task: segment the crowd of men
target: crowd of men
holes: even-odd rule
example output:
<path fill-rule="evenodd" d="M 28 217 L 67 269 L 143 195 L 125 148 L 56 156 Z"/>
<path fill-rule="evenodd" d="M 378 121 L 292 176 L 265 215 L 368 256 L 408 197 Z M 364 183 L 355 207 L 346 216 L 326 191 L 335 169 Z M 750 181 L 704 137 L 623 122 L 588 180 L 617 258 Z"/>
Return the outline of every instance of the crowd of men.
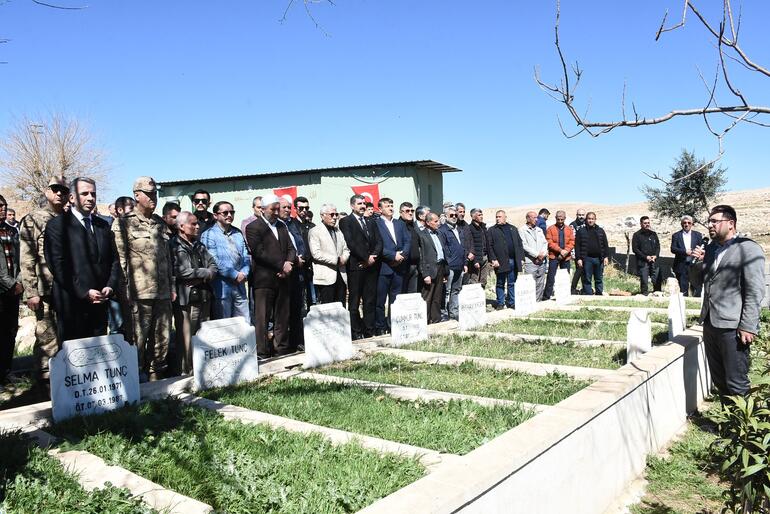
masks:
<path fill-rule="evenodd" d="M 292 201 L 272 195 L 254 197 L 252 204 L 253 214 L 234 227 L 235 207 L 225 200 L 211 205 L 210 193 L 201 189 L 192 194 L 193 211 L 183 211 L 177 203 L 166 203 L 157 215 L 157 187 L 152 177 L 140 177 L 133 183 L 133 197 L 121 196 L 110 207 L 110 217 L 97 214 L 97 184 L 83 176 L 67 184 L 61 176 L 52 178 L 46 191 L 47 204 L 17 222 L 0 196 L 0 243 L 4 255 L 0 262 L 0 378 L 5 377 L 10 367 L 21 299 L 36 315 L 34 355 L 39 383 L 44 388 L 48 377 L 48 360 L 59 350 L 61 341 L 120 332 L 138 349 L 141 380 L 156 380 L 174 374 L 192 374 L 191 338 L 205 320 L 241 316 L 254 326 L 260 359 L 289 354 L 303 349 L 303 319 L 312 304 L 338 302 L 347 305 L 354 340 L 390 332 L 389 310 L 399 293 L 419 293 L 426 302 L 429 324 L 459 317 L 458 296 L 463 284 L 478 283 L 484 287 L 494 273 L 497 309 L 515 308 L 515 282 L 522 271 L 535 278 L 537 301 L 552 298 L 557 269 L 571 271 L 573 293 L 603 295 L 603 271 L 610 257 L 607 235 L 597 223 L 596 214 L 579 209 L 573 222 L 567 224 L 565 210 L 556 211 L 554 224 L 548 226 L 549 209 L 527 212 L 523 226 L 512 226 L 503 210 L 496 211 L 494 226 L 487 227 L 481 208 L 470 209 L 468 222 L 464 203 L 445 204 L 441 213 L 404 201 L 397 206 L 391 198 L 381 198 L 375 207 L 359 194 L 351 196 L 348 215 L 329 202 L 318 207 L 319 223 L 314 223 L 308 199 L 301 196 Z M 632 239 L 643 293 L 647 295 L 650 279 L 655 290 L 660 290 L 660 243 L 646 215 Z M 686 295 L 704 237 L 692 228 L 692 217 L 684 216 L 681 230 L 673 235 L 674 270 Z M 694 279 L 692 292 L 700 295 L 700 283 Z"/>

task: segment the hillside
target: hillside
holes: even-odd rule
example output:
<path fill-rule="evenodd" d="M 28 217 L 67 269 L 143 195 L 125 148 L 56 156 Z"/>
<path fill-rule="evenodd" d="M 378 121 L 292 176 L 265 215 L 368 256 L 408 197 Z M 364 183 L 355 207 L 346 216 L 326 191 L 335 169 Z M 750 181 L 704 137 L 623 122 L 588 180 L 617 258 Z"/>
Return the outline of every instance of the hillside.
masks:
<path fill-rule="evenodd" d="M 628 230 L 632 232 L 638 229 L 638 219 L 643 215 L 649 215 L 652 220 L 652 227 L 659 235 L 664 255 L 670 255 L 669 249 L 671 234 L 680 229 L 679 223 L 664 223 L 654 217 L 645 202 L 625 204 L 584 204 L 570 201 L 560 203 L 514 206 L 492 207 L 484 208 L 484 220 L 490 225 L 494 223 L 495 212 L 500 209 L 505 210 L 510 223 L 519 226 L 523 224 L 526 212 L 532 210 L 537 211 L 544 206 L 552 212 L 548 224 L 553 223 L 556 210 L 563 209 L 567 214 L 567 222 L 574 220 L 576 209 L 581 208 L 597 213 L 597 223 L 603 227 L 607 233 L 611 246 L 617 247 L 618 251 L 625 251 L 626 243 L 624 232 Z M 740 232 L 748 234 L 763 246 L 766 253 L 770 252 L 770 188 L 728 192 L 722 195 L 721 202 L 734 206 L 738 215 L 738 228 Z M 635 218 L 637 222 L 630 230 L 621 223 L 628 216 Z M 700 232 L 707 233 L 705 227 L 696 227 Z"/>

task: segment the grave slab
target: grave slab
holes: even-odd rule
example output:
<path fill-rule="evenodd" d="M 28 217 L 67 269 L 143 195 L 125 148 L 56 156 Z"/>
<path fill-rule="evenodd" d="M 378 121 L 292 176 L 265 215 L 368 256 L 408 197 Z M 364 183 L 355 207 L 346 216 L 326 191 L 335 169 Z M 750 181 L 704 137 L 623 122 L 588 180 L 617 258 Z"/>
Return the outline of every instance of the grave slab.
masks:
<path fill-rule="evenodd" d="M 651 325 L 648 309 L 636 309 L 631 312 L 627 326 L 627 363 L 634 361 L 652 348 L 652 340 Z"/>
<path fill-rule="evenodd" d="M 401 346 L 407 344 L 428 339 L 427 310 L 426 304 L 419 293 L 413 293 L 411 294 L 403 294 L 397 295 L 395 302 L 392 304 L 390 316 L 391 320 L 391 343 L 395 346 Z"/>
<path fill-rule="evenodd" d="M 458 296 L 459 304 L 459 324 L 460 330 L 471 330 L 486 324 L 486 296 L 481 284 L 468 284 L 463 286 Z"/>
<path fill-rule="evenodd" d="M 515 286 L 515 309 L 517 314 L 523 316 L 531 314 L 537 310 L 536 293 L 536 285 L 533 277 L 528 274 L 519 274 Z"/>
<path fill-rule="evenodd" d="M 572 300 L 571 289 L 571 280 L 569 272 L 567 269 L 558 268 L 556 273 L 554 291 L 556 303 L 560 306 L 569 304 Z"/>
<path fill-rule="evenodd" d="M 119 333 L 107 336 L 101 336 L 65 341 L 62 348 L 50 362 L 50 376 L 53 419 L 57 422 L 76 416 L 98 414 L 117 409 L 140 400 L 140 395 L 137 352 L 136 347 L 128 344 Z"/>
<path fill-rule="evenodd" d="M 307 369 L 317 367 L 352 358 L 353 354 L 353 348 L 351 335 L 350 314 L 340 302 L 313 305 L 304 320 L 305 357 L 303 367 Z"/>
<path fill-rule="evenodd" d="M 199 390 L 232 385 L 242 382 L 257 380 L 259 372 L 256 349 L 256 336 L 253 327 L 247 323 L 243 316 L 203 322 L 197 334 L 192 337 L 194 380 L 195 388 Z"/>

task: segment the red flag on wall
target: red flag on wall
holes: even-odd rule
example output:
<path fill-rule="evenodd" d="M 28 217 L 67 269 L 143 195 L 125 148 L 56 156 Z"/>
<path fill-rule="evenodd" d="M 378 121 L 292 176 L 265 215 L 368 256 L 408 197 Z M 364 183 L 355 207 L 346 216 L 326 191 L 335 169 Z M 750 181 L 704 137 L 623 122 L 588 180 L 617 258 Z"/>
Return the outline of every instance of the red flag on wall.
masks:
<path fill-rule="evenodd" d="M 273 193 L 280 198 L 283 198 L 287 200 L 291 203 L 291 213 L 292 217 L 296 217 L 296 211 L 294 205 L 294 200 L 297 196 L 297 186 L 292 186 L 290 187 L 273 189 Z"/>
<path fill-rule="evenodd" d="M 374 204 L 374 208 L 375 212 L 379 212 L 378 205 L 380 198 L 379 188 L 378 184 L 370 184 L 372 185 L 352 186 L 351 187 L 354 193 L 355 194 L 359 194 L 365 197 L 366 201 Z"/>

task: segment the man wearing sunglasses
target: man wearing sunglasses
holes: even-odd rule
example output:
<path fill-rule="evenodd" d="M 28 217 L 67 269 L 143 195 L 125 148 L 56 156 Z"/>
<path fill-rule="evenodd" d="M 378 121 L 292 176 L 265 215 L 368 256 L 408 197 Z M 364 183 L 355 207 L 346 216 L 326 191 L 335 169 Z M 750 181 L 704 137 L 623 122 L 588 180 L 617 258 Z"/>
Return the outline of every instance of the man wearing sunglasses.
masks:
<path fill-rule="evenodd" d="M 764 277 L 764 253 L 761 247 L 753 240 L 737 235 L 737 216 L 734 208 L 728 205 L 718 205 L 711 209 L 707 225 L 711 242 L 706 247 L 698 246 L 691 252 L 694 259 L 703 260 L 703 272 L 704 295 L 700 317 L 703 328 L 703 336 L 711 377 L 721 396 L 748 394 L 750 386 L 748 375 L 750 346 L 759 331 L 760 309 L 765 290 Z"/>
<path fill-rule="evenodd" d="M 212 304 L 213 319 L 221 319 L 240 316 L 250 323 L 251 318 L 249 310 L 246 287 L 247 281 L 250 271 L 250 259 L 245 239 L 241 231 L 232 225 L 235 214 L 234 206 L 225 200 L 215 203 L 213 209 L 216 222 L 211 228 L 200 235 L 199 240 L 213 257 L 217 266 L 217 274 L 212 283 L 214 297 Z"/>
<path fill-rule="evenodd" d="M 307 198 L 303 196 L 297 196 L 294 201 L 294 205 L 297 216 L 293 222 L 298 228 L 305 245 L 305 248 L 309 248 L 309 232 L 315 225 L 310 219 L 309 215 L 311 215 L 309 203 Z M 314 272 L 311 257 L 307 254 L 307 261 L 301 271 L 303 275 L 303 291 L 306 308 L 308 311 L 310 306 L 316 303 L 316 298 L 315 289 L 313 285 L 313 276 Z"/>
<path fill-rule="evenodd" d="M 36 315 L 35 340 L 33 352 L 35 359 L 35 374 L 39 384 L 44 387 L 49 378 L 48 360 L 55 355 L 59 348 L 52 302 L 52 290 L 53 278 L 46 262 L 44 250 L 44 237 L 45 229 L 49 221 L 62 214 L 69 195 L 69 191 L 64 176 L 52 177 L 45 192 L 46 204 L 43 208 L 31 212 L 21 220 L 20 230 L 21 275 L 24 292 L 23 300 Z"/>
<path fill-rule="evenodd" d="M 402 202 L 399 208 L 400 220 L 402 221 L 409 232 L 410 238 L 410 242 L 408 251 L 405 255 L 408 262 L 408 269 L 403 277 L 402 288 L 402 293 L 415 293 L 421 291 L 421 285 L 419 282 L 419 266 L 420 258 L 418 232 L 420 230 L 419 226 L 415 221 L 415 210 L 412 203 L 408 202 Z"/>
<path fill-rule="evenodd" d="M 681 292 L 687 297 L 691 286 L 689 279 L 690 266 L 694 263 L 692 253 L 695 248 L 701 245 L 703 237 L 701 233 L 693 229 L 693 218 L 687 214 L 681 218 L 682 230 L 674 233 L 672 236 L 670 251 L 675 255 L 673 266 L 673 270 L 678 280 Z M 693 283 L 693 296 L 701 296 L 701 286 L 697 286 Z"/>
<path fill-rule="evenodd" d="M 157 206 L 157 187 L 153 178 L 145 176 L 136 179 L 133 186 L 136 208 L 112 224 L 112 228 L 123 274 L 126 279 L 125 289 L 127 298 L 125 318 L 130 329 L 129 338 L 137 346 L 141 381 L 165 379 L 172 314 L 172 303 L 177 298 L 169 238 L 164 220 L 154 212 Z"/>
<path fill-rule="evenodd" d="M 347 275 L 345 267 L 350 254 L 343 235 L 337 225 L 339 217 L 336 206 L 332 204 L 323 204 L 320 209 L 321 224 L 313 227 L 309 232 L 309 248 L 314 264 L 314 284 L 317 291 L 318 303 L 325 303 L 340 302 L 345 305 Z"/>
<path fill-rule="evenodd" d="M 198 189 L 193 193 L 192 201 L 195 214 L 199 221 L 199 229 L 201 234 L 206 230 L 214 225 L 217 221 L 216 217 L 210 212 L 208 210 L 211 200 L 209 192 L 202 189 Z"/>

